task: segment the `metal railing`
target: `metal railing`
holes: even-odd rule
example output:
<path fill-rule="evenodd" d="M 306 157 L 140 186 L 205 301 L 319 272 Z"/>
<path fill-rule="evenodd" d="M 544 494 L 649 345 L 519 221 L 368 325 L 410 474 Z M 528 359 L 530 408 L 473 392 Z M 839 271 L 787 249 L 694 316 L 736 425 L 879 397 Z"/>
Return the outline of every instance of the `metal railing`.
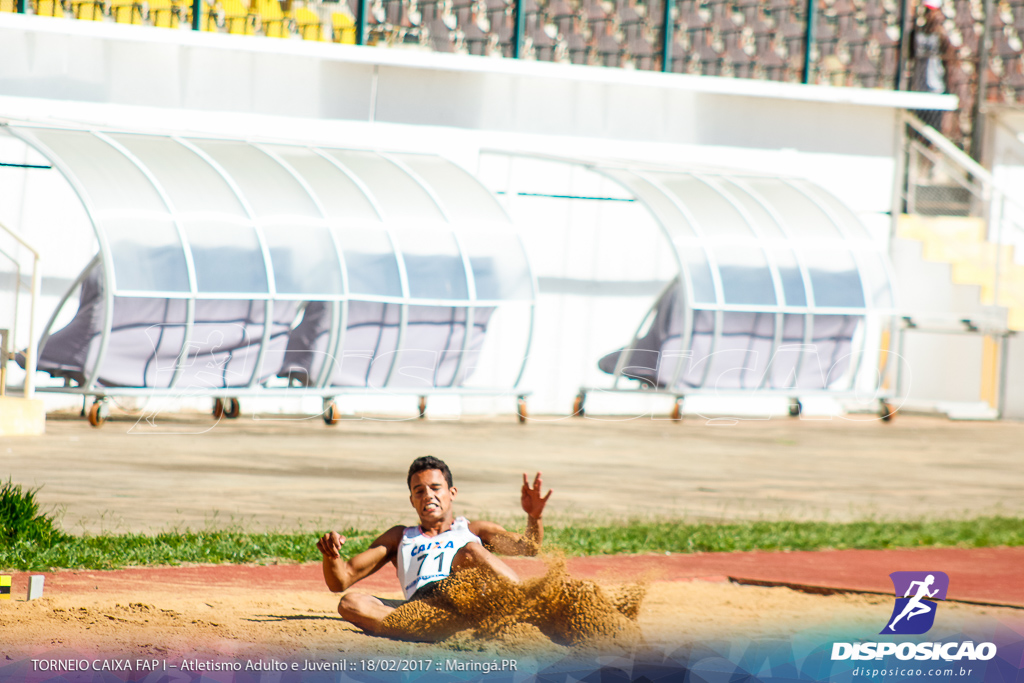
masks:
<path fill-rule="evenodd" d="M 1024 244 L 1024 226 L 1012 214 L 1024 216 L 1024 208 L 991 173 L 939 132 L 908 113 L 903 113 L 900 126 L 901 148 L 898 191 L 894 193 L 893 226 L 902 213 L 938 216 L 967 216 L 981 219 L 985 227 L 984 235 L 988 248 L 983 265 L 991 268 L 991 306 L 1008 310 L 1013 302 L 1002 295 L 1014 264 L 1009 258 L 1008 243 Z M 900 353 L 906 332 L 946 335 L 955 334 L 980 335 L 992 340 L 994 370 L 991 377 L 990 400 L 997 418 L 1002 417 L 1006 397 L 1008 338 L 1015 333 L 1001 311 L 996 320 L 947 319 L 933 320 L 923 317 L 904 317 L 900 335 Z M 897 376 L 897 394 L 904 390 Z"/>
<path fill-rule="evenodd" d="M 1014 215 L 1024 216 L 1024 205 L 999 184 L 990 172 L 940 133 L 909 114 L 903 114 L 903 155 L 901 160 L 905 165 L 904 181 L 896 198 L 900 205 L 895 207 L 894 218 L 901 212 L 924 215 L 973 216 L 985 220 L 987 241 L 993 245 L 993 305 L 1001 306 L 1001 294 L 1009 265 L 1004 248 L 1009 244 L 1024 243 L 1024 226 Z"/>
<path fill-rule="evenodd" d="M 287 31 L 274 33 L 275 37 L 308 38 L 291 13 L 300 7 L 320 14 L 324 31 L 315 38 L 366 45 L 383 43 L 442 51 L 669 72 L 899 90 L 905 51 L 906 0 L 864 0 L 855 4 L 838 0 L 467 0 L 284 0 L 281 4 Z M 227 32 L 245 24 L 252 28 L 241 32 L 261 34 L 260 9 L 268 4 L 257 0 L 166 0 L 157 7 L 140 0 L 1 0 L 22 13 L 98 19 Z M 343 26 L 333 20 L 347 15 Z M 282 21 L 276 10 L 273 26 Z"/>
<path fill-rule="evenodd" d="M 31 400 L 34 396 L 34 381 L 37 357 L 35 326 L 35 314 L 41 287 L 40 252 L 15 231 L 0 222 L 0 230 L 7 233 L 19 244 L 32 254 L 33 262 L 31 275 L 28 344 L 25 356 L 25 366 L 24 397 Z M 16 343 L 16 335 L 22 273 L 20 260 L 0 248 L 0 253 L 15 265 L 15 281 L 13 314 L 14 318 L 9 337 Z M 9 360 L 6 348 L 8 343 L 5 337 L 2 357 L 4 380 L 6 382 L 6 365 Z"/>

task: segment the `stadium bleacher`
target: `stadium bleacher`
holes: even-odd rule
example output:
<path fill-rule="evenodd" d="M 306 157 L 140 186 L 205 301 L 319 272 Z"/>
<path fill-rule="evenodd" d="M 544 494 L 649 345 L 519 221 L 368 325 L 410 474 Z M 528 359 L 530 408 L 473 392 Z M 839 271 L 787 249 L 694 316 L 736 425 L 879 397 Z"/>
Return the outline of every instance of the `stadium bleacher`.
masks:
<path fill-rule="evenodd" d="M 585 65 L 855 87 L 892 89 L 900 86 L 901 0 L 816 0 L 813 45 L 806 51 L 808 5 L 806 0 L 671 0 L 672 35 L 668 63 L 664 54 L 664 0 L 487 0 L 366 0 L 366 44 L 493 57 L 512 57 L 517 53 L 514 43 L 517 4 L 523 13 L 523 34 L 519 54 L 522 59 Z M 967 145 L 980 74 L 984 75 L 983 95 L 988 102 L 1024 103 L 1024 0 L 1006 0 L 990 16 L 991 48 L 983 70 L 978 64 L 984 27 L 983 0 L 944 0 L 945 28 L 959 55 L 958 63 L 949 65 L 949 90 L 960 98 L 961 107 L 944 131 L 956 143 Z M 204 0 L 203 30 L 245 35 L 357 44 L 359 0 Z M 191 26 L 192 3 L 188 0 L 28 0 L 28 12 L 40 15 L 176 28 Z M 17 12 L 18 0 L 0 0 L 0 11 Z M 803 64 L 808 51 L 813 63 Z"/>

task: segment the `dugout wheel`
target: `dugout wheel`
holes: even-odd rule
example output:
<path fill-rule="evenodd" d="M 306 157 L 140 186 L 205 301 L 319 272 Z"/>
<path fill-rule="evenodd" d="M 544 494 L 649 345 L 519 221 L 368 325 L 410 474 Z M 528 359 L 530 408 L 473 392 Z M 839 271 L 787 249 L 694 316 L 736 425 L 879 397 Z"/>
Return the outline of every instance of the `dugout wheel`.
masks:
<path fill-rule="evenodd" d="M 331 426 L 335 426 L 340 420 L 340 412 L 335 401 L 325 401 L 325 406 L 322 417 L 326 425 Z"/>
<path fill-rule="evenodd" d="M 237 419 L 240 415 L 240 404 L 238 398 L 228 398 L 223 405 L 223 416 L 229 419 Z"/>
<path fill-rule="evenodd" d="M 882 421 L 889 422 L 895 417 L 895 409 L 886 401 L 882 400 L 880 403 L 879 412 L 878 414 Z"/>
<path fill-rule="evenodd" d="M 673 407 L 671 413 L 671 419 L 674 421 L 682 421 L 682 412 L 684 397 L 677 397 L 674 402 Z"/>
<path fill-rule="evenodd" d="M 581 391 L 574 399 L 573 410 L 573 415 L 579 417 L 585 417 L 585 393 Z"/>
<path fill-rule="evenodd" d="M 105 399 L 97 398 L 93 403 L 89 409 L 87 417 L 90 425 L 97 428 L 103 425 L 109 416 L 109 407 Z"/>
<path fill-rule="evenodd" d="M 427 401 L 427 396 L 420 396 L 418 406 L 418 415 L 419 419 L 423 419 L 426 417 Z"/>
<path fill-rule="evenodd" d="M 799 399 L 792 399 L 789 406 L 789 415 L 792 417 L 799 417 L 802 413 L 802 405 Z"/>
<path fill-rule="evenodd" d="M 528 416 L 525 396 L 518 396 L 517 399 L 517 411 L 518 419 L 520 423 L 525 423 Z"/>

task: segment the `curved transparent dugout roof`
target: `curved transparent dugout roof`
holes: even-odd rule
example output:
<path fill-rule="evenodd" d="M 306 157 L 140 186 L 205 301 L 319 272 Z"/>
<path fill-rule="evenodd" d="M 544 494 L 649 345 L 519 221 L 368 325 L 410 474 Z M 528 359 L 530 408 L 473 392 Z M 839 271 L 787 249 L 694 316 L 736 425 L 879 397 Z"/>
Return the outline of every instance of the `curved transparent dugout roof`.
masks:
<path fill-rule="evenodd" d="M 643 204 L 659 224 L 679 262 L 679 276 L 652 307 L 650 330 L 641 325 L 626 350 L 608 355 L 603 368 L 617 378 L 641 379 L 663 390 L 685 393 L 695 390 L 769 390 L 783 393 L 852 390 L 863 367 L 871 367 L 878 353 L 869 348 L 881 331 L 881 321 L 896 311 L 888 257 L 847 206 L 816 185 L 803 179 L 706 172 L 650 170 L 596 165 L 592 169 L 617 181 Z"/>
<path fill-rule="evenodd" d="M 686 305 L 692 309 L 708 310 L 847 315 L 867 312 L 890 313 L 894 307 L 892 282 L 885 256 L 873 242 L 859 219 L 840 201 L 816 185 L 800 179 L 688 172 L 670 172 L 598 167 L 594 169 L 616 180 L 642 201 L 664 230 L 679 262 Z"/>
<path fill-rule="evenodd" d="M 531 301 L 536 295 L 524 247 L 506 214 L 487 190 L 471 175 L 443 157 L 220 139 L 13 125 L 6 128 L 48 157 L 75 188 L 95 226 L 108 281 L 115 296 L 165 298 L 340 301 L 346 299 L 455 306 L 496 305 L 506 301 Z"/>

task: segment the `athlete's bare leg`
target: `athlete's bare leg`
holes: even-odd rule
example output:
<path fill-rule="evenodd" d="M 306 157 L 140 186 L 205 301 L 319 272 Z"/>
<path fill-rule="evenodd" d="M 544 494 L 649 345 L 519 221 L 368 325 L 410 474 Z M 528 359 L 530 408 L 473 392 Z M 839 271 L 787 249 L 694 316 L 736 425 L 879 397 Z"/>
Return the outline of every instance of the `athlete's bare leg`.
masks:
<path fill-rule="evenodd" d="M 497 575 L 506 578 L 515 583 L 519 583 L 519 578 L 513 570 L 498 557 L 486 549 L 480 543 L 470 542 L 457 552 L 452 564 L 452 572 L 473 568 L 481 568 L 488 569 Z"/>
<path fill-rule="evenodd" d="M 380 632 L 381 623 L 395 609 L 386 605 L 374 596 L 356 593 L 347 593 L 341 599 L 338 606 L 338 611 L 342 618 L 360 628 L 367 633 L 376 634 Z"/>

